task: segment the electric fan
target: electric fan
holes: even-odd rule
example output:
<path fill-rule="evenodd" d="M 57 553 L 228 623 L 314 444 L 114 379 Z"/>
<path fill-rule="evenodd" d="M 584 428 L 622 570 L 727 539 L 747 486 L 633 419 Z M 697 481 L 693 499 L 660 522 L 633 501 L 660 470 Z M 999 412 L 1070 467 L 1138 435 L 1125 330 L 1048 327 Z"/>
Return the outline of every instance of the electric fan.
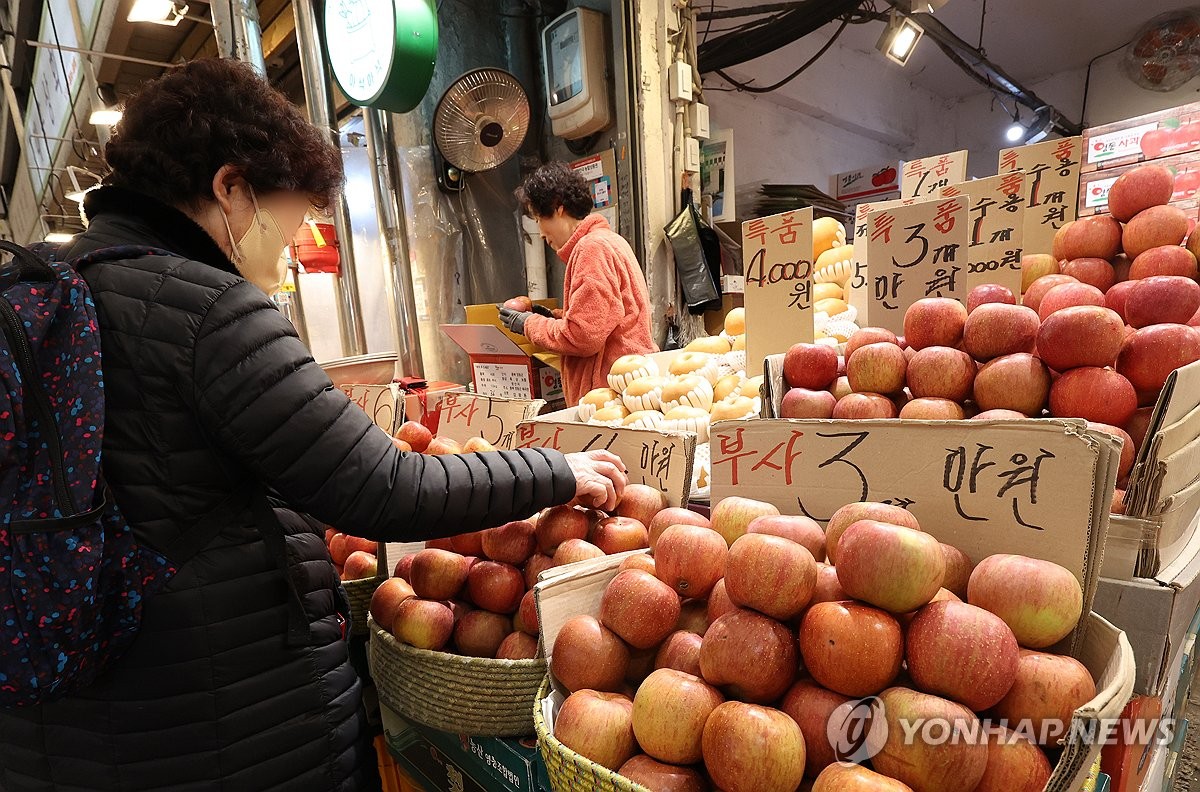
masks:
<path fill-rule="evenodd" d="M 1165 13 L 1151 20 L 1141 29 L 1125 51 L 1121 66 L 1126 76 L 1144 89 L 1164 92 L 1178 88 L 1200 73 L 1200 10 L 1193 7 Z"/>
<path fill-rule="evenodd" d="M 518 80 L 509 72 L 495 68 L 479 68 L 466 73 L 453 83 L 439 101 L 433 118 L 433 137 L 439 185 L 446 191 L 455 192 L 463 190 L 466 175 L 496 168 L 516 153 L 522 144 L 529 126 L 530 108 L 528 97 Z"/>

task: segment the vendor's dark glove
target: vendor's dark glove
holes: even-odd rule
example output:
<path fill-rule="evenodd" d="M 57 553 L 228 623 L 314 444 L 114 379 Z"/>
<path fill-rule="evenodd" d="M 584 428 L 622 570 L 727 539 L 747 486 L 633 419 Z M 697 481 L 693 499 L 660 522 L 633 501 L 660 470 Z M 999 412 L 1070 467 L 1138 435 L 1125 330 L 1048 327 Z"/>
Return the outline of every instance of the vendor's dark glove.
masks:
<path fill-rule="evenodd" d="M 553 318 L 553 313 L 550 309 L 542 305 L 535 304 L 532 309 L 532 312 L 547 318 Z"/>
<path fill-rule="evenodd" d="M 512 332 L 520 335 L 524 335 L 524 326 L 526 321 L 533 314 L 530 312 L 523 312 L 505 308 L 501 308 L 499 312 L 499 317 L 504 326 Z"/>

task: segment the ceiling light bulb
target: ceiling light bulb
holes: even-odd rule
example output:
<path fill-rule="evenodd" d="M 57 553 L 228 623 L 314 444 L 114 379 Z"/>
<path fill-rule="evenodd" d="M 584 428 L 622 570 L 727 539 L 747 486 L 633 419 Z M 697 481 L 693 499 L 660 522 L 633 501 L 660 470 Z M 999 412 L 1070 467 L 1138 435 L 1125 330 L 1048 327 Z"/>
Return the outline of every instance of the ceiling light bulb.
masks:
<path fill-rule="evenodd" d="M 890 49 L 891 53 L 898 58 L 905 58 L 912 48 L 915 43 L 918 36 L 916 32 L 913 28 L 905 26 L 898 31 L 894 39 Z"/>
<path fill-rule="evenodd" d="M 1007 129 L 1005 133 L 1006 139 L 1011 142 L 1016 142 L 1022 139 L 1026 132 L 1025 127 L 1019 123 L 1013 122 Z"/>
<path fill-rule="evenodd" d="M 127 21 L 134 22 L 165 22 L 170 19 L 175 11 L 175 4 L 173 0 L 136 0 L 127 17 Z"/>
<path fill-rule="evenodd" d="M 70 242 L 74 239 L 74 235 L 63 232 L 49 232 L 44 238 L 45 242 L 53 244 L 62 244 Z"/>
<path fill-rule="evenodd" d="M 121 110 L 113 108 L 103 109 L 93 111 L 88 119 L 90 123 L 97 126 L 115 126 L 121 119 L 123 114 Z"/>

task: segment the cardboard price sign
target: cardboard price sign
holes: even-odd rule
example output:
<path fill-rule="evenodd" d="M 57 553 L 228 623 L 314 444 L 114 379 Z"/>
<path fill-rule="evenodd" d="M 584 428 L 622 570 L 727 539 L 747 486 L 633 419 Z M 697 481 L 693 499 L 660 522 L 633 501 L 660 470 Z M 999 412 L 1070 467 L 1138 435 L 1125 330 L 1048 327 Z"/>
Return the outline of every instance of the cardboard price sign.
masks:
<path fill-rule="evenodd" d="M 812 307 L 812 238 L 813 212 L 811 207 L 742 223 L 747 360 L 761 360 L 770 354 L 785 352 L 795 342 L 813 342 L 814 331 Z"/>
<path fill-rule="evenodd" d="M 911 510 L 928 533 L 963 550 L 976 562 L 993 553 L 1013 553 L 1048 559 L 1067 567 L 1086 583 L 1093 552 L 1093 528 L 1108 516 L 1109 498 L 1117 461 L 1111 438 L 1083 428 L 1081 422 L 1035 421 L 992 422 L 971 425 L 965 422 L 790 420 L 723 421 L 712 428 L 712 503 L 733 495 L 771 502 L 785 514 L 802 514 L 825 523 L 840 506 L 857 501 L 887 502 Z"/>
<path fill-rule="evenodd" d="M 342 388 L 349 398 L 369 415 L 374 423 L 390 435 L 394 434 L 403 418 L 403 402 L 401 401 L 399 387 L 393 384 L 384 385 L 349 385 Z"/>
<path fill-rule="evenodd" d="M 994 283 L 1008 287 L 1014 295 L 1020 294 L 1022 245 L 1026 205 L 1025 176 L 1020 171 L 949 186 L 940 191 L 942 197 L 968 196 L 970 225 L 965 286 L 968 292 L 976 285 Z"/>
<path fill-rule="evenodd" d="M 596 450 L 608 450 L 621 458 L 628 470 L 629 482 L 646 484 L 657 488 L 666 494 L 669 506 L 686 506 L 690 493 L 696 441 L 694 433 L 662 432 L 652 430 L 596 426 L 571 422 L 545 421 L 527 421 L 518 426 L 513 448 L 552 448 L 566 453 Z"/>
<path fill-rule="evenodd" d="M 515 400 L 495 398 L 477 394 L 454 392 L 442 397 L 439 407 L 438 434 L 461 443 L 472 437 L 480 437 L 500 449 L 511 449 L 517 426 L 522 422 L 535 418 L 545 402 L 541 400 Z"/>
<path fill-rule="evenodd" d="M 967 177 L 967 150 L 963 150 L 905 162 L 903 166 L 900 193 L 902 198 L 923 198 L 937 196 L 940 190 L 949 185 L 965 181 Z"/>
<path fill-rule="evenodd" d="M 1082 147 L 1082 137 L 1076 136 L 1019 147 L 1000 150 L 998 173 L 1003 174 L 1024 171 L 1027 196 L 1027 206 L 1023 237 L 1024 250 L 1034 253 L 1050 252 L 1055 232 L 1066 223 L 1077 218 Z"/>
<path fill-rule="evenodd" d="M 871 325 L 869 313 L 870 309 L 872 285 L 868 258 L 867 241 L 868 234 L 867 217 L 871 212 L 898 206 L 910 206 L 925 199 L 896 199 L 886 201 L 858 203 L 855 208 L 855 219 L 851 241 L 854 246 L 855 266 L 854 273 L 847 285 L 849 304 L 857 311 L 857 324 L 861 327 Z"/>
<path fill-rule="evenodd" d="M 925 297 L 947 297 L 965 301 L 967 294 L 965 275 L 969 234 L 968 201 L 965 195 L 875 211 L 868 214 L 866 248 L 872 283 L 872 300 L 868 314 L 870 324 L 902 335 L 904 314 L 910 305 Z"/>

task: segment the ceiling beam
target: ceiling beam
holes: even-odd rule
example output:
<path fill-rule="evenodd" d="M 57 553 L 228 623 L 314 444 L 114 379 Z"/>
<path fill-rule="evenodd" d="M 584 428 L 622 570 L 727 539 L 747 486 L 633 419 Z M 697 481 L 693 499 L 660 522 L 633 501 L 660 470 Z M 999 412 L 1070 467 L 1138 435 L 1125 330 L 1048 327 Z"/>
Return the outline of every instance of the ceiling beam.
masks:
<path fill-rule="evenodd" d="M 133 0 L 121 0 L 117 8 L 113 26 L 106 44 L 106 49 L 112 52 L 122 53 L 126 52 L 134 32 L 135 23 L 128 22 L 127 18 L 129 11 L 132 7 Z M 111 84 L 117 82 L 123 63 L 115 58 L 98 63 L 96 78 L 99 84 Z"/>
<path fill-rule="evenodd" d="M 288 13 L 278 15 L 262 32 L 262 45 L 264 60 L 269 60 L 280 49 L 295 43 L 295 18 L 293 14 Z"/>

